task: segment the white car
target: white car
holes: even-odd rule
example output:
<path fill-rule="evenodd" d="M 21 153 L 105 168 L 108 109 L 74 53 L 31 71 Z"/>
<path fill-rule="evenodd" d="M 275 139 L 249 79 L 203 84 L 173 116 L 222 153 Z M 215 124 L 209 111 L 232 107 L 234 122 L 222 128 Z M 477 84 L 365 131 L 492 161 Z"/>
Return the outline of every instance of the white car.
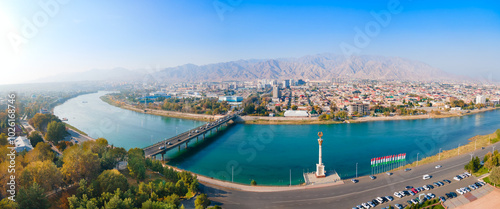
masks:
<path fill-rule="evenodd" d="M 456 188 L 457 193 L 461 194 L 461 195 L 465 193 L 461 188 L 457 189 Z"/>
<path fill-rule="evenodd" d="M 426 195 L 430 197 L 430 199 L 435 198 L 435 195 L 433 193 L 429 193 Z"/>
<path fill-rule="evenodd" d="M 462 179 L 460 178 L 457 176 L 456 175 L 453 179 L 457 181 L 460 181 Z"/>
<path fill-rule="evenodd" d="M 423 180 L 426 180 L 431 178 L 431 176 L 426 174 L 426 175 L 423 176 Z"/>
<path fill-rule="evenodd" d="M 443 167 L 440 165 L 436 165 L 435 168 L 437 169 Z"/>
<path fill-rule="evenodd" d="M 400 198 L 404 197 L 398 192 L 395 192 L 394 195 L 395 196 L 399 198 Z"/>

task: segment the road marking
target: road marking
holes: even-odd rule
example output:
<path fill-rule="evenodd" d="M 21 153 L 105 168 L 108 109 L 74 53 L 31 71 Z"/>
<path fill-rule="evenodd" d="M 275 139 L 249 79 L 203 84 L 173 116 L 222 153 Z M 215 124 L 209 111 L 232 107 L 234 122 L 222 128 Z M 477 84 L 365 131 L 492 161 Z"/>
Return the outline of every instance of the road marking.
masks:
<path fill-rule="evenodd" d="M 418 176 L 416 177 L 404 180 L 397 182 L 391 183 L 386 185 L 373 188 L 366 190 L 339 195 L 338 196 L 328 197 L 317 198 L 309 199 L 295 200 L 281 201 L 273 202 L 271 203 L 277 204 L 282 203 L 286 203 L 304 201 L 309 201 L 322 200 L 333 199 L 351 195 L 356 194 L 363 193 L 369 191 L 377 190 L 378 189 L 392 185 L 393 185 L 406 182 L 406 181 L 413 180 L 420 178 L 422 178 Z M 442 169 L 439 171 L 433 173 L 440 173 L 444 171 L 446 171 L 459 166 L 464 166 L 461 164 L 457 164 L 457 165 L 449 167 L 445 169 Z"/>

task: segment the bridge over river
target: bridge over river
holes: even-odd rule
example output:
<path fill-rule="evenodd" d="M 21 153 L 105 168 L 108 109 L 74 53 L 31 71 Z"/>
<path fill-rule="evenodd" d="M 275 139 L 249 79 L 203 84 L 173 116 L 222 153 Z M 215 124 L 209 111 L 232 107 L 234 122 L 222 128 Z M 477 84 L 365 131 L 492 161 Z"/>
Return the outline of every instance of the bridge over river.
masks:
<path fill-rule="evenodd" d="M 158 155 L 161 155 L 161 159 L 164 160 L 164 156 L 166 152 L 176 147 L 180 150 L 183 143 L 187 149 L 189 142 L 193 139 L 201 137 L 205 140 L 205 136 L 209 131 L 211 134 L 214 129 L 217 133 L 220 130 L 221 126 L 227 126 L 227 123 L 236 118 L 241 112 L 239 111 L 234 113 L 220 118 L 214 121 L 195 128 L 165 140 L 159 142 L 142 149 L 145 151 L 145 157 L 150 157 Z"/>

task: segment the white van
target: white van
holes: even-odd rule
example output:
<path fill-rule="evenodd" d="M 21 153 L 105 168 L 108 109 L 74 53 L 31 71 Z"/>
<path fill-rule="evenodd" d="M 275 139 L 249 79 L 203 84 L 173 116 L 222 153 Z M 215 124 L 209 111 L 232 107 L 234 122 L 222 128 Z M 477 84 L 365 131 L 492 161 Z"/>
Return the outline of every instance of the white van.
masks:
<path fill-rule="evenodd" d="M 426 180 L 431 178 L 431 176 L 426 174 L 426 175 L 423 176 L 423 180 Z"/>

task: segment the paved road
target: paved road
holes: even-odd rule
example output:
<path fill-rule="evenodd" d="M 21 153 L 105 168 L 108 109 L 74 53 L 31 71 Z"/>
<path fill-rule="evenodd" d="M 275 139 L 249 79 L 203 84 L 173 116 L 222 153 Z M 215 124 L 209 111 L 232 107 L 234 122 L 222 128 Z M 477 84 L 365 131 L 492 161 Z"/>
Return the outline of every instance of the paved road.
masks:
<path fill-rule="evenodd" d="M 212 201 L 222 204 L 224 208 L 351 208 L 363 202 L 369 201 L 379 196 L 393 195 L 394 192 L 403 190 L 407 186 L 413 186 L 417 187 L 432 183 L 439 180 L 448 179 L 453 183 L 428 191 L 442 197 L 446 193 L 471 184 L 476 181 L 476 177 L 470 177 L 459 182 L 453 180 L 453 177 L 464 172 L 463 166 L 471 159 L 469 153 L 463 155 L 442 161 L 417 167 L 408 172 L 398 171 L 391 176 L 384 174 L 378 174 L 376 180 L 372 180 L 367 177 L 359 178 L 360 182 L 355 184 L 349 181 L 342 185 L 328 187 L 280 192 L 249 192 L 223 188 L 206 184 L 202 186 L 202 191 L 208 194 Z M 475 155 L 484 156 L 488 151 L 492 151 L 490 146 L 483 150 L 475 151 Z M 411 198 L 409 197 L 401 199 L 395 197 L 395 201 L 391 203 L 393 205 L 397 203 L 404 203 Z M 431 180 L 423 180 L 422 176 L 426 174 L 433 176 Z M 436 169 L 437 164 L 442 165 L 442 168 Z M 382 204 L 383 208 L 388 204 Z M 381 208 L 380 205 L 375 208 Z"/>

